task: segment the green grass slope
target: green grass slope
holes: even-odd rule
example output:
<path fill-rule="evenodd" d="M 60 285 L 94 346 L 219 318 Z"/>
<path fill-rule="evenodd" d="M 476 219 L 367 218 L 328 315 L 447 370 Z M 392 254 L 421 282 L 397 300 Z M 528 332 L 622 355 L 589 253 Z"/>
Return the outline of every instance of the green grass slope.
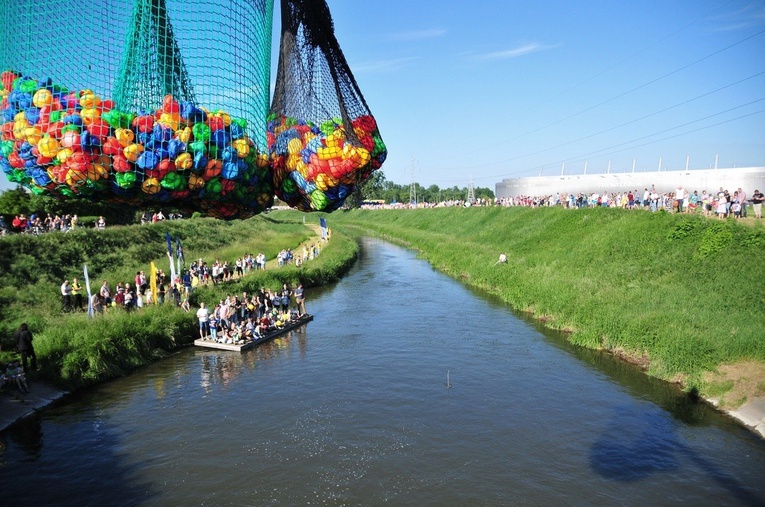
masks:
<path fill-rule="evenodd" d="M 65 314 L 61 312 L 59 287 L 64 278 L 82 278 L 82 265 L 87 262 L 93 292 L 97 291 L 105 278 L 113 289 L 117 281 L 132 282 L 137 270 L 149 271 L 150 262 L 169 273 L 165 234 L 181 237 L 187 262 L 200 257 L 209 262 L 216 259 L 232 261 L 245 254 L 263 252 L 268 259 L 274 259 L 279 250 L 317 241 L 317 232 L 292 216 L 288 221 L 261 216 L 244 221 L 225 222 L 209 219 L 170 221 L 152 225 L 115 227 L 100 231 L 90 229 L 64 234 L 53 233 L 40 236 L 14 236 L 0 239 L 0 332 L 1 358 L 7 361 L 14 357 L 12 335 L 21 322 L 28 322 L 35 338 L 34 343 L 41 371 L 35 376 L 69 389 L 74 389 L 124 375 L 136 368 L 154 361 L 179 347 L 192 343 L 198 333 L 195 316 L 169 304 L 148 307 L 128 313 L 120 309 L 108 309 L 107 313 L 90 320 L 84 313 Z M 306 263 L 301 268 L 289 267 L 252 272 L 242 278 L 213 287 L 199 287 L 190 298 L 193 304 L 203 301 L 211 303 L 228 293 L 252 292 L 261 287 L 280 288 L 284 282 L 310 287 L 336 280 L 355 260 L 359 247 L 351 237 L 336 233 L 317 259 Z"/>

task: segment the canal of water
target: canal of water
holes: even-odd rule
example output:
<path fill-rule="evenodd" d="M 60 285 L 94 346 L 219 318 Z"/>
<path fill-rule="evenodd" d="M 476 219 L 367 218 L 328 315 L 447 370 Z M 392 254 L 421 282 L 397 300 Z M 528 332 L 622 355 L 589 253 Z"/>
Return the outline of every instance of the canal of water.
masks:
<path fill-rule="evenodd" d="M 607 355 L 568 346 L 566 339 L 523 319 L 492 298 L 470 290 L 439 273 L 409 251 L 377 239 L 363 239 L 360 261 L 340 283 L 308 292 L 308 310 L 317 317 L 305 328 L 244 354 L 190 348 L 125 378 L 83 392 L 0 434 L 0 491 L 5 505 L 419 505 L 612 504 L 764 505 L 765 497 L 765 442 L 727 417 Z"/>

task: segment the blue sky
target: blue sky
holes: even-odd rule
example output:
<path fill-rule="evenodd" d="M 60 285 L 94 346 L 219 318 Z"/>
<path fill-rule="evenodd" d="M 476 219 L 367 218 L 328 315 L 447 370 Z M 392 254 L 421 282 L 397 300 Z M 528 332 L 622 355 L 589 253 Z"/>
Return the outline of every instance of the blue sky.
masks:
<path fill-rule="evenodd" d="M 471 180 L 478 186 L 491 188 L 504 178 L 536 175 L 579 174 L 604 172 L 610 163 L 612 172 L 637 171 L 663 169 L 682 170 L 689 155 L 691 168 L 709 168 L 719 154 L 719 167 L 765 166 L 765 0 L 646 0 L 639 2 L 593 0 L 583 2 L 548 0 L 521 2 L 506 0 L 457 1 L 441 0 L 328 0 L 339 42 L 379 126 L 390 153 L 382 169 L 387 179 L 403 185 L 414 180 L 425 186 L 466 187 Z M 274 81 L 279 37 L 279 0 L 275 0 L 272 77 Z M 11 186 L 4 177 L 0 177 L 0 191 Z"/>
<path fill-rule="evenodd" d="M 719 154 L 719 167 L 765 166 L 765 2 L 742 0 L 589 1 L 581 2 L 550 0 L 519 2 L 503 0 L 461 1 L 375 1 L 327 0 L 334 17 L 336 35 L 390 151 L 383 170 L 387 179 L 405 185 L 413 179 L 424 186 L 465 187 L 471 179 L 476 186 L 489 187 L 507 177 L 583 173 L 605 172 L 610 160 L 612 171 L 637 171 L 662 169 L 683 170 L 689 155 L 691 168 L 709 168 Z"/>

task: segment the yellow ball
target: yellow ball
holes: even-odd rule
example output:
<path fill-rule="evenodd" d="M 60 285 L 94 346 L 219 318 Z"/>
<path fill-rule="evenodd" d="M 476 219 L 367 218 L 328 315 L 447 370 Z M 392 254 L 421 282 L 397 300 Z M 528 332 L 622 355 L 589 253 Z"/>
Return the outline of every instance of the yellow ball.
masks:
<path fill-rule="evenodd" d="M 41 108 L 47 106 L 51 104 L 53 100 L 52 94 L 49 90 L 45 89 L 41 89 L 36 91 L 33 97 L 33 102 L 36 107 Z"/>
<path fill-rule="evenodd" d="M 142 192 L 149 194 L 153 194 L 157 193 L 160 189 L 160 181 L 156 178 L 147 178 L 142 184 Z"/>
<path fill-rule="evenodd" d="M 25 137 L 26 130 L 29 126 L 29 122 L 25 119 L 19 119 L 14 122 L 13 130 L 13 134 L 15 139 L 24 139 Z"/>
<path fill-rule="evenodd" d="M 40 141 L 42 137 L 42 133 L 39 128 L 35 127 L 27 127 L 24 133 L 24 137 L 30 145 L 37 145 L 39 141 Z"/>
<path fill-rule="evenodd" d="M 124 148 L 123 153 L 126 159 L 132 162 L 136 162 L 139 156 L 143 153 L 144 149 L 143 145 L 137 144 L 130 144 Z"/>
<path fill-rule="evenodd" d="M 288 170 L 292 171 L 296 170 L 298 162 L 302 162 L 302 157 L 298 154 L 291 154 L 287 157 L 286 166 Z"/>
<path fill-rule="evenodd" d="M 188 186 L 190 190 L 194 190 L 201 189 L 206 184 L 203 178 L 197 175 L 192 174 L 189 178 Z"/>
<path fill-rule="evenodd" d="M 177 170 L 186 170 L 190 169 L 193 165 L 193 159 L 190 153 L 181 153 L 176 157 L 175 161 L 175 165 Z"/>
<path fill-rule="evenodd" d="M 108 158 L 107 156 L 101 156 L 98 160 L 93 163 L 93 165 L 88 168 L 87 172 L 87 176 L 89 180 L 95 181 L 108 178 L 108 169 L 109 165 Z M 107 159 L 106 161 L 101 159 Z"/>
<path fill-rule="evenodd" d="M 64 149 L 60 149 L 56 155 L 56 159 L 61 163 L 64 163 L 73 154 L 73 150 L 69 148 L 62 148 Z"/>
<path fill-rule="evenodd" d="M 177 130 L 175 133 L 177 138 L 182 142 L 184 143 L 188 143 L 191 136 L 192 131 L 190 127 L 185 127 L 185 128 Z"/>
<path fill-rule="evenodd" d="M 121 146 L 124 148 L 128 146 L 133 143 L 134 137 L 134 133 L 129 129 L 120 128 L 115 131 L 115 137 Z"/>
<path fill-rule="evenodd" d="M 86 108 L 81 110 L 80 115 L 82 118 L 84 125 L 88 125 L 92 124 L 93 120 L 100 117 L 101 113 L 100 109 L 96 108 Z"/>
<path fill-rule="evenodd" d="M 39 151 L 41 155 L 45 157 L 52 158 L 56 156 L 60 148 L 58 141 L 52 137 L 46 136 L 39 141 L 37 146 Z"/>
<path fill-rule="evenodd" d="M 243 158 L 247 157 L 250 151 L 250 146 L 246 139 L 237 139 L 232 142 L 232 145 L 237 152 L 238 158 Z"/>
<path fill-rule="evenodd" d="M 305 179 L 307 176 L 308 170 L 308 166 L 301 158 L 296 165 L 296 169 Z"/>
<path fill-rule="evenodd" d="M 100 99 L 95 93 L 90 90 L 84 90 L 79 101 L 81 106 L 85 109 L 98 107 L 101 103 Z"/>
<path fill-rule="evenodd" d="M 162 113 L 160 116 L 159 123 L 166 127 L 176 131 L 179 127 L 181 119 L 180 114 L 176 113 Z"/>
<path fill-rule="evenodd" d="M 88 178 L 87 173 L 86 173 L 69 169 L 66 174 L 66 184 L 73 188 L 82 185 Z"/>
<path fill-rule="evenodd" d="M 304 148 L 303 143 L 299 138 L 294 138 L 288 141 L 287 150 L 290 155 L 298 154 Z"/>

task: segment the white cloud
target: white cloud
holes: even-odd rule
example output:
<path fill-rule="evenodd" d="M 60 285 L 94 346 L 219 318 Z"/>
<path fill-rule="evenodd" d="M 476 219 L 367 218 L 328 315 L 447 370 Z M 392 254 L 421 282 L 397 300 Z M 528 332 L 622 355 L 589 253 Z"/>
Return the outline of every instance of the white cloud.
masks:
<path fill-rule="evenodd" d="M 716 17 L 714 20 L 721 24 L 714 29 L 717 31 L 737 31 L 765 25 L 765 5 L 759 2 L 752 2 L 738 10 Z"/>
<path fill-rule="evenodd" d="M 531 43 L 520 46 L 504 50 L 481 54 L 473 55 L 471 59 L 485 61 L 503 60 L 515 58 L 536 52 L 552 48 L 552 46 L 546 46 L 536 43 Z"/>
<path fill-rule="evenodd" d="M 403 41 L 408 41 L 430 39 L 440 37 L 446 34 L 448 30 L 441 28 L 435 28 L 429 29 L 395 33 L 390 35 L 390 40 Z"/>

